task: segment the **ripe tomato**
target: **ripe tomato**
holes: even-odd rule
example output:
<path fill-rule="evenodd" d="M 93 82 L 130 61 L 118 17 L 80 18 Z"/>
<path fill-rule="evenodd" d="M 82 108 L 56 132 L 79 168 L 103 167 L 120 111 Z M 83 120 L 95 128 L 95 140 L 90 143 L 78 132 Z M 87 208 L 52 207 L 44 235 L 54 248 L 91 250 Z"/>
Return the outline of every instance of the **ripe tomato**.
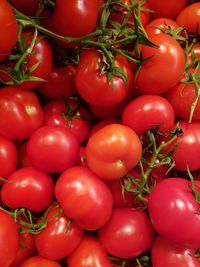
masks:
<path fill-rule="evenodd" d="M 40 256 L 34 256 L 32 257 L 31 257 L 24 261 L 20 266 L 21 267 L 43 267 L 41 266 L 50 267 L 61 267 L 61 266 L 58 262 L 46 259 Z"/>
<path fill-rule="evenodd" d="M 112 180 L 120 178 L 133 168 L 137 164 L 141 157 L 142 147 L 139 138 L 135 132 L 130 128 L 126 126 L 119 124 L 111 124 L 102 128 L 90 137 L 86 146 L 86 153 L 87 163 L 90 169 L 100 177 L 106 180 Z"/>
<path fill-rule="evenodd" d="M 113 256 L 126 259 L 136 257 L 151 248 L 155 235 L 154 230 L 149 219 L 144 211 L 130 208 L 115 208 L 110 219 L 98 232 L 100 240 L 106 251 Z"/>
<path fill-rule="evenodd" d="M 64 171 L 58 179 L 56 183 L 55 190 L 55 195 L 56 199 L 60 205 L 64 212 L 68 217 L 73 219 L 81 228 L 88 230 L 94 230 L 99 228 L 106 223 L 110 216 L 112 211 L 113 203 L 112 195 L 109 189 L 99 177 L 98 177 L 87 168 L 82 166 L 77 166 L 68 169 Z"/>
<path fill-rule="evenodd" d="M 11 7 L 7 1 L 5 0 L 1 0 L 0 5 L 0 38 L 1 42 L 0 43 L 0 61 L 1 61 L 8 57 L 13 49 L 17 41 L 18 29 L 16 18 Z"/>
<path fill-rule="evenodd" d="M 30 137 L 34 131 L 42 125 L 43 121 L 43 110 L 36 95 L 33 92 L 20 89 L 13 86 L 3 87 L 0 91 L 0 134 L 10 139 L 15 140 L 20 140 L 25 139 Z"/>
<path fill-rule="evenodd" d="M 112 75 L 112 83 L 108 77 L 108 73 L 102 69 L 105 64 L 103 60 L 102 54 L 95 48 L 90 48 L 81 52 L 80 56 L 80 60 L 78 65 L 75 79 L 77 90 L 83 99 L 90 104 L 101 106 L 111 106 L 120 103 L 129 93 L 133 86 L 133 74 L 131 66 L 127 60 L 123 57 L 118 54 L 115 59 L 115 66 L 121 69 L 127 77 L 127 85 L 123 78 L 113 75 L 110 72 L 109 75 Z"/>
<path fill-rule="evenodd" d="M 91 235 L 86 235 L 84 236 L 79 245 L 74 251 L 67 259 L 67 266 L 70 267 L 90 267 L 88 266 L 97 267 L 112 267 L 112 265 L 103 247 L 99 241 L 98 239 Z"/>
<path fill-rule="evenodd" d="M 31 161 L 35 167 L 45 172 L 58 173 L 74 165 L 78 154 L 79 148 L 78 142 L 76 138 L 67 127 L 53 126 L 43 126 L 35 131 L 28 141 L 27 148 L 27 153 L 28 157 Z"/>
<path fill-rule="evenodd" d="M 29 166 L 33 166 L 33 165 L 27 154 L 27 147 L 28 141 L 27 141 L 23 143 L 20 147 L 18 151 L 18 168 L 21 168 Z"/>
<path fill-rule="evenodd" d="M 54 183 L 51 177 L 46 173 L 40 171 L 33 167 L 23 167 L 25 168 L 18 169 L 14 172 L 8 177 L 8 182 L 4 183 L 1 190 L 1 194 L 2 202 L 7 206 L 12 209 L 19 208 L 23 207 L 31 210 L 35 212 L 43 211 L 52 203 L 54 196 Z"/>
<path fill-rule="evenodd" d="M 15 8 L 21 12 L 29 16 L 33 16 L 36 15 L 36 12 L 39 2 L 38 0 L 10 0 L 10 2 L 14 8 Z"/>
<path fill-rule="evenodd" d="M 169 30 L 173 30 L 172 31 L 176 30 L 179 26 L 174 20 L 167 18 L 159 18 L 152 20 L 145 28 L 145 29 L 148 33 L 159 34 L 165 32 Z"/>

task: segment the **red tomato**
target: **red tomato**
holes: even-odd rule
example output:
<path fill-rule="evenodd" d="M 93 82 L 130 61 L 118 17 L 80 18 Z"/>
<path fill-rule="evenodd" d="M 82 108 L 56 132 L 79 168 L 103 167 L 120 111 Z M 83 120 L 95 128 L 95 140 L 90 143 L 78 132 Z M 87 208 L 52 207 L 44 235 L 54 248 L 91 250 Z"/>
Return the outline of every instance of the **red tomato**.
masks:
<path fill-rule="evenodd" d="M 34 132 L 28 142 L 27 147 L 27 153 L 28 157 L 36 168 L 48 172 L 54 173 L 58 173 L 74 165 L 78 154 L 79 148 L 78 142 L 75 136 L 71 132 L 68 128 L 64 127 L 56 126 L 43 126 Z"/>
<path fill-rule="evenodd" d="M 140 69 L 136 80 L 136 84 L 140 91 L 144 94 L 160 94 L 165 92 L 169 90 L 178 83 L 182 76 L 184 71 L 185 58 L 184 51 L 176 40 L 172 37 L 164 33 L 156 34 L 156 35 L 151 33 L 149 36 L 150 41 L 159 46 L 157 48 L 153 48 L 145 45 L 142 49 L 142 58 L 146 58 L 152 56 L 148 61 L 144 63 Z"/>
<path fill-rule="evenodd" d="M 181 10 L 176 19 L 176 21 L 178 25 L 186 28 L 189 32 L 193 33 L 200 34 L 200 3 L 199 1 L 196 3 L 192 3 L 194 4 L 189 5 Z"/>
<path fill-rule="evenodd" d="M 43 121 L 43 110 L 36 95 L 33 92 L 20 89 L 13 86 L 3 87 L 0 91 L 0 134 L 8 138 L 8 139 L 19 140 L 25 139 L 30 137 L 34 131 L 42 125 Z"/>
<path fill-rule="evenodd" d="M 0 266 L 4 267 L 8 267 L 11 265 L 15 258 L 17 253 L 18 247 L 18 232 L 17 225 L 14 221 L 5 211 L 1 210 L 0 211 L 0 256 L 1 254 L 0 261 Z"/>
<path fill-rule="evenodd" d="M 54 196 L 54 183 L 51 177 L 47 174 L 36 169 L 32 167 L 25 167 L 20 169 L 19 169 L 12 173 L 8 178 L 8 182 L 4 183 L 1 190 L 1 194 L 2 202 L 7 206 L 12 209 L 19 208 L 23 207 L 31 210 L 35 212 L 43 211 L 52 203 Z"/>
<path fill-rule="evenodd" d="M 58 262 L 46 259 L 42 257 L 38 256 L 35 256 L 31 257 L 24 261 L 20 266 L 21 267 L 43 267 L 41 266 L 48 267 L 61 267 L 61 266 Z"/>
<path fill-rule="evenodd" d="M 199 226 L 200 222 L 200 218 L 198 215 L 200 206 L 197 202 L 193 194 L 191 186 L 191 182 L 185 179 L 177 177 L 178 178 L 168 178 L 161 181 L 155 185 L 151 192 L 149 196 L 148 203 L 148 209 L 152 223 L 155 229 L 161 236 L 174 243 L 183 247 L 191 247 L 195 248 L 199 247 L 200 241 L 200 231 Z M 197 191 L 199 187 L 198 184 Z"/>
<path fill-rule="evenodd" d="M 0 173 L 0 177 L 4 178 L 5 179 L 16 169 L 17 165 L 17 152 L 16 147 L 13 142 L 4 137 L 0 136 Z M 2 182 L 0 179 L 0 183 Z"/>
<path fill-rule="evenodd" d="M 112 267 L 112 265 L 103 247 L 99 241 L 98 239 L 91 235 L 85 235 L 81 241 L 79 245 L 75 250 L 67 259 L 67 266 L 70 267 L 91 267 L 89 266 L 96 267 Z"/>
<path fill-rule="evenodd" d="M 38 5 L 39 1 L 37 0 L 10 0 L 10 2 L 14 8 L 15 8 L 21 12 L 29 16 L 33 16 L 37 13 L 36 12 Z"/>
<path fill-rule="evenodd" d="M 76 223 L 72 221 L 63 213 L 61 208 L 56 204 L 49 209 L 46 217 L 47 225 L 39 234 L 35 235 L 35 239 L 37 251 L 38 251 L 39 255 L 51 260 L 58 260 L 63 258 L 67 256 L 73 252 L 78 245 L 82 237 L 82 229 L 76 225 Z M 42 218 L 38 221 L 41 222 Z"/>
<path fill-rule="evenodd" d="M 21 168 L 29 166 L 33 166 L 33 165 L 27 154 L 27 147 L 28 141 L 24 142 L 21 146 L 18 151 L 18 168 Z"/>
<path fill-rule="evenodd" d="M 195 249 L 189 249 L 186 247 L 178 247 L 159 236 L 154 240 L 154 242 L 151 250 L 151 254 L 152 266 L 155 267 L 186 267 L 191 266 L 196 267 L 200 267 L 200 262 L 199 258 L 195 255 Z"/>
<path fill-rule="evenodd" d="M 175 119 L 174 111 L 170 103 L 163 97 L 155 95 L 144 95 L 137 98 L 128 104 L 124 110 L 122 114 L 122 120 L 123 124 L 129 127 L 134 130 L 138 135 L 142 134 L 148 130 L 154 128 L 159 127 L 159 131 L 163 133 L 166 132 L 173 127 Z"/>
<path fill-rule="evenodd" d="M 118 54 L 115 60 L 115 67 L 119 68 L 124 71 L 124 73 L 127 77 L 127 85 L 124 79 L 118 76 L 112 75 L 112 82 L 108 79 L 108 74 L 111 75 L 111 73 L 105 73 L 107 72 L 102 70 L 104 64 L 102 54 L 95 48 L 91 48 L 86 50 L 82 50 L 80 56 L 80 60 L 78 65 L 75 79 L 76 83 L 77 90 L 83 99 L 90 104 L 101 106 L 111 106 L 121 102 L 129 93 L 133 86 L 133 74 L 131 66 L 127 60 L 123 57 Z"/>
<path fill-rule="evenodd" d="M 109 189 L 102 180 L 85 167 L 81 166 L 77 166 L 68 169 L 61 174 L 56 183 L 55 189 L 55 193 L 56 199 L 60 205 L 64 212 L 68 217 L 73 219 L 81 228 L 88 230 L 94 230 L 99 228 L 105 224 L 108 220 L 110 216 L 112 211 L 113 203 L 112 195 Z"/>
<path fill-rule="evenodd" d="M 145 30 L 149 33 L 158 34 L 169 31 L 169 30 L 173 31 L 177 29 L 179 26 L 174 20 L 167 18 L 159 18 L 152 20 L 145 28 Z"/>
<path fill-rule="evenodd" d="M 11 7 L 7 1 L 5 0 L 1 0 L 0 7 L 0 38 L 1 42 L 0 43 L 0 61 L 1 61 L 8 57 L 12 51 L 17 41 L 18 29 L 16 18 Z"/>
<path fill-rule="evenodd" d="M 106 180 L 112 180 L 120 178 L 133 168 L 137 164 L 141 157 L 142 148 L 140 140 L 136 133 L 130 128 L 126 126 L 119 124 L 111 124 L 102 128 L 90 137 L 86 146 L 86 151 L 87 163 L 90 169 L 100 177 Z"/>
<path fill-rule="evenodd" d="M 110 219 L 98 232 L 100 240 L 106 251 L 113 256 L 126 259 L 136 257 L 151 248 L 155 236 L 154 231 L 149 219 L 144 211 L 130 208 L 115 208 Z"/>

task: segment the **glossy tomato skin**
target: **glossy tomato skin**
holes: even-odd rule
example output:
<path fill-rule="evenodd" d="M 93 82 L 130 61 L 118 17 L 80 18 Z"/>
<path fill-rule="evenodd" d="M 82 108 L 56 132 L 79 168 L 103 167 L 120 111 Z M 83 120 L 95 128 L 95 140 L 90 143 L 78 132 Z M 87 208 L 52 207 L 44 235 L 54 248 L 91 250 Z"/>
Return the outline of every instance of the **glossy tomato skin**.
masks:
<path fill-rule="evenodd" d="M 18 29 L 16 18 L 12 9 L 8 2 L 6 0 L 2 0 L 0 4 L 0 26 L 1 24 L 0 31 L 0 40 L 4 40 L 0 42 L 0 61 L 6 59 L 13 49 L 17 41 Z"/>
<path fill-rule="evenodd" d="M 0 136 L 0 167 L 1 165 L 0 172 L 0 177 L 1 177 L 5 179 L 13 172 L 14 172 L 17 166 L 17 159 L 18 161 L 17 151 L 16 147 L 13 142 L 8 139 L 4 137 Z"/>
<path fill-rule="evenodd" d="M 25 167 L 20 169 L 19 169 L 12 173 L 8 178 L 8 182 L 3 184 L 1 192 L 1 197 L 4 204 L 12 209 L 19 208 L 23 207 L 32 210 L 30 211 L 38 212 L 43 211 L 52 203 L 54 196 L 54 183 L 52 179 L 48 174 L 41 171 L 33 167 Z"/>
<path fill-rule="evenodd" d="M 113 75 L 112 78 L 113 82 L 110 81 L 106 73 L 100 69 L 100 65 L 104 65 L 102 54 L 95 48 L 91 48 L 86 50 L 82 50 L 80 56 L 80 60 L 78 65 L 75 79 L 77 90 L 81 96 L 87 103 L 99 106 L 111 106 L 120 103 L 129 93 L 133 86 L 133 74 L 131 66 L 127 60 L 123 57 L 119 55 L 116 56 L 115 63 L 115 67 L 119 67 L 126 75 L 128 80 L 128 84 L 120 77 Z"/>
<path fill-rule="evenodd" d="M 79 245 L 76 249 L 67 259 L 67 266 L 70 267 L 91 267 L 89 266 L 96 267 L 112 267 L 112 265 L 104 249 L 99 240 L 95 237 L 91 235 L 86 234 L 81 241 Z"/>
<path fill-rule="evenodd" d="M 111 124 L 102 128 L 90 137 L 86 146 L 86 153 L 87 163 L 90 169 L 100 177 L 106 180 L 114 180 L 122 177 L 135 166 L 136 166 L 141 157 L 142 148 L 141 143 L 137 134 L 130 128 L 126 126 L 119 124 Z"/>
<path fill-rule="evenodd" d="M 128 104 L 124 110 L 122 114 L 122 120 L 123 124 L 129 127 L 134 130 L 138 135 L 142 134 L 148 130 L 154 128 L 159 127 L 159 131 L 164 133 L 165 132 L 173 127 L 175 119 L 175 114 L 173 109 L 170 103 L 163 97 L 155 95 L 144 95 L 137 98 Z"/>
<path fill-rule="evenodd" d="M 159 34 L 165 32 L 167 32 L 169 30 L 176 30 L 179 26 L 174 20 L 167 18 L 159 18 L 152 20 L 146 25 L 145 30 L 149 32 L 147 33 Z"/>
<path fill-rule="evenodd" d="M 0 261 L 0 266 L 4 267 L 8 267 L 11 265 L 15 258 L 17 253 L 19 239 L 18 236 L 18 229 L 16 224 L 12 218 L 4 211 L 0 210 L 0 256 L 1 254 Z"/>
<path fill-rule="evenodd" d="M 68 169 L 61 174 L 56 183 L 55 190 L 55 195 L 56 199 L 60 205 L 64 212 L 68 217 L 73 219 L 80 227 L 86 230 L 94 230 L 99 228 L 106 223 L 111 215 L 113 204 L 112 194 L 109 189 L 100 178 L 93 173 L 87 168 L 82 166 L 77 166 Z"/>
<path fill-rule="evenodd" d="M 178 83 L 182 76 L 184 72 L 185 56 L 183 50 L 177 41 L 172 37 L 164 33 L 156 34 L 148 34 L 150 40 L 159 47 L 157 48 L 145 46 L 142 49 L 142 58 L 146 58 L 152 56 L 147 62 L 145 62 L 139 71 L 136 81 L 136 85 L 140 91 L 144 94 L 154 94 L 158 95 L 163 93 L 169 90 Z"/>
<path fill-rule="evenodd" d="M 143 210 L 128 208 L 115 208 L 110 219 L 98 232 L 100 241 L 108 253 L 116 257 L 128 259 L 131 258 L 136 257 L 150 248 L 151 248 L 155 235 L 154 230 L 149 219 Z"/>
<path fill-rule="evenodd" d="M 38 251 L 39 255 L 51 260 L 58 260 L 63 258 L 71 254 L 78 245 L 81 240 L 83 232 L 81 228 L 73 221 L 70 222 L 70 220 L 63 212 L 61 208 L 57 205 L 53 205 L 48 211 L 47 218 L 46 216 L 47 221 L 47 225 L 39 234 L 35 235 L 35 239 L 37 251 Z M 38 223 L 42 221 L 39 219 Z"/>
<path fill-rule="evenodd" d="M 58 262 L 50 260 L 47 259 L 40 256 L 35 256 L 31 257 L 24 261 L 20 266 L 21 267 L 39 267 L 43 266 L 48 267 L 61 267 L 61 266 Z"/>
<path fill-rule="evenodd" d="M 43 124 L 43 110 L 41 105 L 37 97 L 33 92 L 20 89 L 13 86 L 3 87 L 0 91 L 0 134 L 3 136 L 13 140 L 20 140 L 28 138 L 32 135 L 33 132 Z"/>
<path fill-rule="evenodd" d="M 179 247 L 166 240 L 160 236 L 158 236 L 154 241 L 153 245 L 151 249 L 151 259 L 153 267 L 186 267 L 191 266 L 198 267 L 200 266 L 200 262 L 197 256 L 195 256 L 195 249 L 189 249 L 186 247 Z"/>
<path fill-rule="evenodd" d="M 71 133 L 69 129 L 65 127 L 55 126 L 50 126 L 46 125 L 42 127 L 35 131 L 29 140 L 27 146 L 27 154 L 29 158 L 35 167 L 43 171 L 53 173 L 57 173 L 61 172 L 70 167 L 74 165 L 78 154 L 79 148 L 78 142 L 75 136 Z"/>
<path fill-rule="evenodd" d="M 199 227 L 200 219 L 198 215 L 199 209 L 199 205 L 196 200 L 192 192 L 191 186 L 191 182 L 185 179 L 177 177 L 175 178 L 171 177 L 163 180 L 156 184 L 156 185 L 152 190 L 149 196 L 148 203 L 148 209 L 151 221 L 155 229 L 161 236 L 177 245 L 190 248 L 192 247 L 195 248 L 199 247 L 200 241 L 200 232 Z"/>

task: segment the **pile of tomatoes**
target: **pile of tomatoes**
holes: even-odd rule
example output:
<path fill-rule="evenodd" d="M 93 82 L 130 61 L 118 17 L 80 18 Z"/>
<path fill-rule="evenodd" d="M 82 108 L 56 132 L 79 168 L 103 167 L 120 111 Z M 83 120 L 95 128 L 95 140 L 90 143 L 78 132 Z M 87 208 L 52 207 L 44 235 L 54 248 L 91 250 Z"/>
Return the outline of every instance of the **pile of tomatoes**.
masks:
<path fill-rule="evenodd" d="M 0 0 L 0 185 L 0 267 L 192 267 L 200 267 L 200 89 L 200 2 L 187 0 L 66 0 Z"/>

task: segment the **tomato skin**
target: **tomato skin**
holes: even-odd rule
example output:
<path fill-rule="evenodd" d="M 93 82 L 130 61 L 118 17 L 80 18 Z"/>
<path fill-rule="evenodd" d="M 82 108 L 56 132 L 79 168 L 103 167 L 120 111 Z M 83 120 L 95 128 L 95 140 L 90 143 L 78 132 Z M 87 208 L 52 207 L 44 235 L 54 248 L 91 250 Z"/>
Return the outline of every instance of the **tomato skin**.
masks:
<path fill-rule="evenodd" d="M 25 139 L 30 137 L 34 131 L 42 125 L 43 121 L 43 110 L 36 95 L 33 92 L 20 89 L 13 86 L 3 87 L 0 91 L 0 134 L 5 137 L 9 139 L 16 140 L 20 140 Z"/>
<path fill-rule="evenodd" d="M 142 147 L 139 138 L 135 132 L 130 128 L 126 126 L 119 124 L 111 124 L 102 128 L 95 133 L 90 137 L 86 146 L 86 153 L 87 163 L 90 169 L 100 177 L 106 180 L 114 180 L 122 177 L 137 164 L 141 157 Z"/>
<path fill-rule="evenodd" d="M 68 169 L 64 171 L 58 179 L 56 183 L 55 190 L 55 196 L 57 201 L 60 205 L 64 212 L 68 217 L 73 219 L 80 227 L 86 230 L 94 230 L 99 228 L 106 223 L 110 216 L 112 211 L 113 203 L 112 195 L 109 189 L 99 177 L 98 177 L 87 168 L 82 166 L 77 166 Z"/>
<path fill-rule="evenodd" d="M 47 222 L 47 226 L 39 234 L 35 235 L 35 239 L 37 251 L 38 251 L 39 255 L 51 260 L 58 260 L 63 258 L 71 254 L 78 245 L 81 240 L 83 232 L 81 228 L 77 226 L 75 222 L 73 221 L 70 222 L 69 218 L 62 212 L 61 208 L 57 205 L 53 205 L 48 211 L 47 218 L 46 216 Z M 38 221 L 41 222 L 41 220 Z"/>
<path fill-rule="evenodd" d="M 149 219 L 143 210 L 139 210 L 130 208 L 115 208 L 110 219 L 98 232 L 100 240 L 106 251 L 113 256 L 127 259 L 131 258 L 136 257 L 150 248 L 154 239 L 155 234 L 152 226 Z"/>
<path fill-rule="evenodd" d="M 151 20 L 151 22 L 146 25 L 145 30 L 149 33 L 155 34 L 159 34 L 165 32 L 165 30 L 176 30 L 179 26 L 174 20 L 167 18 L 156 18 L 158 19 Z M 163 28 L 163 30 L 159 28 L 159 27 Z"/>
<path fill-rule="evenodd" d="M 158 48 L 154 48 L 146 46 L 142 47 L 142 58 L 146 58 L 150 56 L 154 56 L 146 62 L 144 64 L 139 71 L 136 81 L 136 85 L 140 91 L 144 94 L 161 94 L 169 90 L 178 83 L 182 76 L 184 72 L 184 68 L 185 60 L 184 51 L 176 40 L 170 36 L 164 33 L 154 34 L 150 33 L 149 36 L 150 41 L 159 46 Z M 160 75 L 162 74 L 162 80 Z"/>
<path fill-rule="evenodd" d="M 149 196 L 148 203 L 148 209 L 151 221 L 156 231 L 164 238 L 172 242 L 176 245 L 183 246 L 181 247 L 195 248 L 199 247 L 200 241 L 200 232 L 199 227 L 200 219 L 198 215 L 199 209 L 199 205 L 196 200 L 192 192 L 191 186 L 191 182 L 185 179 L 177 177 L 176 178 L 168 178 L 161 181 L 153 188 Z"/>
<path fill-rule="evenodd" d="M 79 245 L 76 249 L 67 259 L 67 266 L 70 267 L 91 267 L 89 266 L 96 267 L 112 267 L 112 265 L 108 258 L 104 249 L 98 239 L 91 235 L 88 235 L 88 234 L 84 236 Z"/>
<path fill-rule="evenodd" d="M 11 5 L 21 12 L 29 16 L 34 16 L 36 12 L 38 4 L 39 1 L 37 0 L 10 0 Z"/>
<path fill-rule="evenodd" d="M 25 167 L 20 169 L 19 169 L 14 172 L 7 178 L 8 182 L 3 184 L 1 192 L 1 197 L 4 204 L 12 209 L 24 207 L 36 212 L 44 211 L 52 202 L 54 197 L 54 183 L 51 177 L 46 173 L 42 172 L 37 169 L 33 167 Z"/>
<path fill-rule="evenodd" d="M 113 84 L 109 80 L 106 73 L 102 73 L 99 64 L 103 65 L 103 59 L 101 53 L 95 48 L 91 48 L 86 50 L 82 50 L 80 57 L 79 65 L 78 65 L 75 79 L 77 90 L 80 95 L 87 103 L 99 106 L 111 106 L 120 103 L 128 94 L 133 87 L 133 74 L 131 66 L 127 60 L 123 57 L 119 55 L 116 56 L 115 63 L 115 67 L 119 67 L 127 75 L 128 81 L 128 86 L 122 78 L 112 75 Z"/>
<path fill-rule="evenodd" d="M 0 61 L 6 59 L 13 49 L 17 41 L 18 29 L 16 18 L 12 9 L 8 2 L 6 0 L 2 0 L 0 4 L 0 23 L 1 27 L 0 28 L 0 40 L 4 40 L 0 42 Z"/>
<path fill-rule="evenodd" d="M 17 253 L 18 245 L 18 235 L 17 226 L 13 219 L 4 211 L 0 209 L 0 256 L 1 254 L 0 261 L 0 266 L 4 267 L 8 267 L 11 265 L 15 258 Z"/>
<path fill-rule="evenodd" d="M 200 34 L 200 3 L 198 2 L 196 3 L 194 3 L 187 6 L 183 9 L 181 10 L 176 19 L 176 21 L 178 25 L 186 28 L 189 32 L 193 33 Z"/>
<path fill-rule="evenodd" d="M 159 126 L 159 131 L 164 133 L 165 132 L 173 127 L 175 119 L 174 111 L 170 103 L 163 97 L 155 95 L 144 95 L 137 98 L 128 104 L 124 110 L 122 114 L 122 120 L 123 124 L 129 127 L 134 130 L 138 135 L 142 134 L 148 130 Z"/>
<path fill-rule="evenodd" d="M 189 266 L 200 267 L 200 262 L 197 256 L 195 256 L 195 249 L 189 249 L 186 247 L 178 247 L 169 242 L 160 236 L 158 236 L 154 241 L 151 251 L 151 258 L 153 267 L 187 267 Z"/>
<path fill-rule="evenodd" d="M 40 256 L 34 256 L 32 257 L 31 257 L 24 261 L 20 266 L 21 267 L 39 267 L 43 266 L 48 267 L 61 267 L 61 266 L 58 262 L 46 259 Z"/>
<path fill-rule="evenodd" d="M 37 168 L 43 171 L 53 173 L 58 173 L 74 165 L 78 154 L 79 148 L 78 142 L 75 136 L 71 133 L 69 129 L 65 127 L 55 126 L 50 126 L 46 125 L 41 127 L 35 131 L 28 141 L 27 148 L 27 154 L 33 165 Z"/>
<path fill-rule="evenodd" d="M 33 165 L 27 154 L 27 147 L 28 141 L 27 141 L 23 143 L 18 150 L 18 168 L 21 168 L 29 166 L 33 166 Z"/>

